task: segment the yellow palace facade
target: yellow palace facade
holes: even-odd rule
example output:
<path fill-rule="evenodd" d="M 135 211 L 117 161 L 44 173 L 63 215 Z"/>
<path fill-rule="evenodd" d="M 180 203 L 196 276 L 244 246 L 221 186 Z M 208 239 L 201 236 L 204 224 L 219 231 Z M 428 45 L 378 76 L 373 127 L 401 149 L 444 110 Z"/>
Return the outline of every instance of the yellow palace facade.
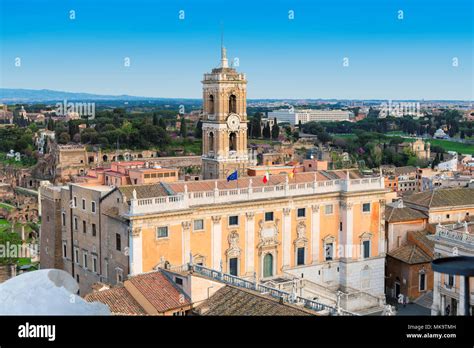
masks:
<path fill-rule="evenodd" d="M 260 281 L 274 280 L 286 275 L 306 278 L 316 283 L 331 286 L 342 286 L 365 291 L 376 296 L 383 296 L 384 278 L 384 219 L 385 193 L 383 177 L 360 177 L 356 171 L 323 171 L 311 173 L 298 173 L 290 181 L 286 175 L 272 175 L 269 182 L 264 184 L 260 177 L 244 178 L 231 182 L 224 180 L 210 180 L 198 182 L 179 182 L 155 185 L 152 191 L 148 186 L 129 186 L 116 188 L 101 201 L 103 208 L 113 207 L 114 214 L 109 213 L 103 220 L 103 229 L 110 233 L 109 240 L 115 240 L 113 233 L 119 234 L 121 239 L 128 238 L 129 274 L 135 274 L 150 271 L 158 267 L 172 267 L 191 262 L 241 277 L 255 278 Z M 107 225 L 113 220 L 116 225 Z"/>

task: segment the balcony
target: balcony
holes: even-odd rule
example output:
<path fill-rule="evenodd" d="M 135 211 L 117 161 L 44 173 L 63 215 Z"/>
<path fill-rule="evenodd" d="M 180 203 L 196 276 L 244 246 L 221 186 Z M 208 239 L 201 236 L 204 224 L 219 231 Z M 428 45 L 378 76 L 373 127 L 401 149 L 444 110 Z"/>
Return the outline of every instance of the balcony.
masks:
<path fill-rule="evenodd" d="M 465 222 L 463 223 L 459 223 L 447 225 L 437 225 L 435 235 L 430 237 L 433 241 L 438 242 L 443 241 L 447 242 L 451 244 L 457 244 L 460 246 L 466 247 L 474 251 L 474 234 L 470 233 L 474 228 L 474 223 L 469 223 Z"/>

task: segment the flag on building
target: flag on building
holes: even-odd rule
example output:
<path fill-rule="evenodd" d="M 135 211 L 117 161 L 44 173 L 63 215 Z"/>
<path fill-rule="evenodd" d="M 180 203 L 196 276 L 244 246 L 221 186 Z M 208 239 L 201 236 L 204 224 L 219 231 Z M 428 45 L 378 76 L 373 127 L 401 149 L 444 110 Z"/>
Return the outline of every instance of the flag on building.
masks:
<path fill-rule="evenodd" d="M 263 179 L 263 183 L 265 183 L 265 184 L 269 181 L 270 173 L 267 171 L 264 176 Z"/>
<path fill-rule="evenodd" d="M 291 173 L 289 173 L 289 178 L 293 178 L 295 175 L 296 171 L 296 167 L 297 166 L 293 167 L 293 169 Z"/>
<path fill-rule="evenodd" d="M 234 172 L 227 177 L 227 182 L 231 181 L 239 179 L 238 178 L 238 173 L 236 169 Z"/>

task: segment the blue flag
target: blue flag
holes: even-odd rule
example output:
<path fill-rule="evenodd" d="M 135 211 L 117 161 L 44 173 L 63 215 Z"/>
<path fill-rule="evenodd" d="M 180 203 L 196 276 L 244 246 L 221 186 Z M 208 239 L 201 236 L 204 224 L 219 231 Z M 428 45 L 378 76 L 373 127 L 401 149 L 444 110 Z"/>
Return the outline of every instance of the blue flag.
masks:
<path fill-rule="evenodd" d="M 237 170 L 235 171 L 227 177 L 227 182 L 231 181 L 239 179 L 238 178 L 238 174 Z"/>

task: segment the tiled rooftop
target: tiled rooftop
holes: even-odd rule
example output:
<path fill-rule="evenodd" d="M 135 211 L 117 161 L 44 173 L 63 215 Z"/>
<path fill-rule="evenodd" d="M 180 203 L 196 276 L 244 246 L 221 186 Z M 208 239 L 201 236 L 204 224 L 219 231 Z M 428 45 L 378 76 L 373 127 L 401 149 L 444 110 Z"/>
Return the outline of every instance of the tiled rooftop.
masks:
<path fill-rule="evenodd" d="M 164 312 L 190 304 L 189 299 L 182 294 L 185 294 L 177 289 L 177 287 L 162 273 L 158 271 L 154 272 L 146 273 L 129 278 L 128 280 L 151 304 L 158 312 Z"/>
<path fill-rule="evenodd" d="M 423 251 L 422 249 L 415 245 L 410 244 L 405 246 L 400 247 L 392 251 L 388 252 L 388 255 L 394 258 L 409 264 L 427 263 L 432 261 L 432 257 Z"/>
<path fill-rule="evenodd" d="M 400 207 L 394 207 L 387 204 L 385 213 L 386 221 L 391 222 L 397 222 L 410 221 L 422 219 L 428 219 L 427 215 L 419 211 L 406 206 Z"/>
<path fill-rule="evenodd" d="M 447 207 L 466 205 L 474 205 L 474 188 L 450 188 L 446 189 L 440 189 L 412 194 L 404 199 L 405 203 L 414 204 L 428 208 Z"/>
<path fill-rule="evenodd" d="M 300 308 L 295 305 L 291 305 L 287 303 L 281 303 L 276 299 L 258 293 L 258 292 L 227 285 L 220 289 L 209 298 L 195 308 L 194 311 L 200 315 L 207 316 L 304 316 L 315 315 L 315 313 L 304 308 Z"/>
<path fill-rule="evenodd" d="M 143 308 L 136 301 L 126 289 L 125 287 L 121 286 L 106 290 L 94 292 L 89 294 L 85 296 L 85 300 L 89 302 L 100 302 L 106 304 L 110 309 L 113 314 L 120 315 L 145 315 L 147 314 Z"/>

